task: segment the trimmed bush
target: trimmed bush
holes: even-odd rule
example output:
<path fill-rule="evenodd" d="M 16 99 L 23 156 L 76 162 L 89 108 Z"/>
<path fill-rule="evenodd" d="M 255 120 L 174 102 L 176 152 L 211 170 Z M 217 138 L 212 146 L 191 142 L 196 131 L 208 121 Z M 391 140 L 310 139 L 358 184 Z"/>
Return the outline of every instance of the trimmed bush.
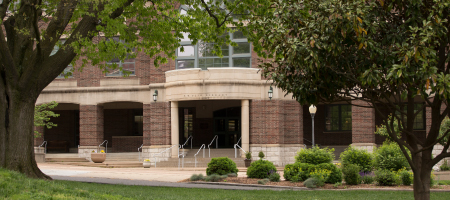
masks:
<path fill-rule="evenodd" d="M 342 173 L 341 169 L 340 169 L 335 165 L 331 163 L 323 163 L 316 166 L 317 169 L 325 169 L 331 171 L 331 172 L 328 177 L 325 181 L 325 183 L 330 183 L 335 184 L 333 183 L 338 183 L 342 182 Z"/>
<path fill-rule="evenodd" d="M 331 171 L 326 169 L 320 169 L 316 168 L 315 170 L 310 173 L 310 177 L 316 179 L 317 181 L 317 186 L 323 186 L 325 184 L 325 180 L 327 180 L 329 175 L 331 174 Z"/>
<path fill-rule="evenodd" d="M 354 164 L 358 165 L 362 171 L 367 172 L 368 172 L 372 171 L 373 165 L 372 163 L 373 159 L 373 155 L 366 150 L 352 148 L 350 145 L 345 151 L 340 154 L 340 159 L 343 165 Z"/>
<path fill-rule="evenodd" d="M 205 181 L 212 182 L 218 182 L 228 177 L 226 176 L 228 175 L 223 175 L 214 174 L 207 176 L 205 179 Z"/>
<path fill-rule="evenodd" d="M 257 183 L 263 185 L 265 185 L 268 181 L 269 183 L 269 179 L 261 179 L 263 180 L 258 180 Z"/>
<path fill-rule="evenodd" d="M 269 178 L 270 181 L 275 182 L 280 182 L 280 176 L 278 172 L 273 172 L 271 173 L 270 173 L 268 178 Z"/>
<path fill-rule="evenodd" d="M 374 181 L 374 177 L 372 172 L 369 173 L 365 172 L 360 172 L 361 181 L 365 184 L 372 184 Z"/>
<path fill-rule="evenodd" d="M 230 173 L 226 175 L 229 177 L 237 177 L 237 174 L 235 173 Z"/>
<path fill-rule="evenodd" d="M 412 176 L 412 172 L 406 171 L 407 170 L 402 170 L 398 172 L 400 173 L 399 174 L 402 184 L 408 186 L 412 184 L 413 177 Z"/>
<path fill-rule="evenodd" d="M 443 164 L 440 166 L 440 170 L 443 171 L 450 171 L 450 166 L 448 164 L 447 160 L 444 160 Z"/>
<path fill-rule="evenodd" d="M 214 174 L 222 175 L 226 175 L 230 173 L 237 173 L 238 171 L 237 167 L 234 161 L 226 157 L 219 157 L 217 158 L 212 158 L 210 162 L 208 164 L 208 168 L 206 169 L 206 173 L 208 176 Z"/>
<path fill-rule="evenodd" d="M 298 152 L 295 158 L 297 163 L 298 162 L 303 163 L 307 163 L 315 165 L 323 163 L 331 163 L 334 158 L 334 149 L 329 149 L 327 148 L 321 149 L 317 146 L 309 149 L 303 149 Z"/>
<path fill-rule="evenodd" d="M 306 163 L 300 163 L 296 162 L 298 163 L 290 164 L 286 165 L 284 169 L 284 173 L 283 175 L 286 181 L 287 180 L 295 182 L 302 181 L 303 181 L 309 178 L 309 174 L 311 170 L 315 169 L 315 165 L 310 164 Z"/>
<path fill-rule="evenodd" d="M 403 168 L 409 169 L 409 164 L 407 160 L 401 151 L 400 147 L 396 143 L 392 142 L 385 142 L 381 147 L 377 148 L 375 152 L 374 165 L 376 169 L 383 170 L 383 169 L 397 171 Z"/>
<path fill-rule="evenodd" d="M 391 186 L 395 185 L 397 181 L 396 178 L 395 172 L 385 169 L 381 169 L 383 170 L 379 170 L 375 171 L 375 180 L 377 181 L 378 185 L 383 186 Z"/>
<path fill-rule="evenodd" d="M 247 177 L 250 178 L 260 178 L 260 179 L 264 178 L 268 178 L 271 171 L 276 172 L 276 168 L 273 164 L 272 162 L 264 160 L 257 160 L 259 161 L 252 162 L 250 166 L 248 167 L 247 172 Z"/>
<path fill-rule="evenodd" d="M 266 156 L 265 155 L 261 150 L 258 155 L 259 158 L 262 159 Z"/>
<path fill-rule="evenodd" d="M 202 175 L 204 174 L 200 174 L 196 175 L 198 174 L 193 174 L 190 178 L 191 182 L 192 181 L 204 180 L 206 178 Z"/>
<path fill-rule="evenodd" d="M 316 188 L 319 184 L 320 181 L 317 179 L 313 177 L 309 178 L 304 182 L 304 185 L 308 188 Z"/>
<path fill-rule="evenodd" d="M 360 169 L 358 165 L 353 164 L 349 164 L 344 166 L 342 171 L 344 175 L 344 177 L 343 177 L 345 181 L 348 185 L 356 185 L 360 184 L 361 180 L 361 176 L 359 174 Z"/>

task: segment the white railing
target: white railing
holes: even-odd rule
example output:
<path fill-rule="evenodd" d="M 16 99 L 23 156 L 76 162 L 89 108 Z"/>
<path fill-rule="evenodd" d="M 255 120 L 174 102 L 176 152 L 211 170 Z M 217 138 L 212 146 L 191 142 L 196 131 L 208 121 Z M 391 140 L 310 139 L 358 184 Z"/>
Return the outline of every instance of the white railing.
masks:
<path fill-rule="evenodd" d="M 154 155 L 153 158 L 154 156 L 155 164 L 155 169 L 156 167 L 156 163 L 157 163 L 159 159 L 157 158 L 160 158 L 155 156 L 158 156 L 167 151 L 175 147 L 178 147 L 178 155 L 177 153 L 178 157 L 180 155 L 179 153 L 180 145 L 178 144 L 176 144 L 159 153 Z"/>
<path fill-rule="evenodd" d="M 197 153 L 194 155 L 195 159 L 195 169 L 197 165 L 197 157 L 196 157 L 202 148 L 203 148 L 203 159 L 205 156 L 205 144 L 202 144 L 202 145 L 199 149 Z"/>
<path fill-rule="evenodd" d="M 216 141 L 216 150 L 218 147 L 218 135 L 215 135 L 211 142 L 208 146 L 209 152 L 209 158 L 210 156 L 210 146 L 214 141 L 215 139 Z"/>
<path fill-rule="evenodd" d="M 237 146 L 240 150 L 242 150 L 238 152 L 240 152 L 240 157 L 241 155 L 241 151 L 242 151 L 245 153 L 246 153 L 246 151 L 242 149 L 239 145 L 239 141 L 240 143 L 241 137 L 235 145 L 234 143 L 235 154 L 235 158 L 237 158 L 237 149 L 238 151 Z"/>
<path fill-rule="evenodd" d="M 139 163 L 141 160 L 141 151 L 139 150 L 142 150 L 143 146 L 143 144 L 138 148 L 139 156 Z"/>
<path fill-rule="evenodd" d="M 45 141 L 38 147 L 42 147 L 45 143 L 44 152 L 45 155 L 47 151 L 46 152 L 47 146 L 47 141 Z"/>
<path fill-rule="evenodd" d="M 106 141 L 105 148 L 105 153 L 107 153 L 107 146 L 108 142 L 109 141 L 105 140 L 99 145 L 99 152 L 97 153 L 100 153 L 100 149 L 101 145 L 103 145 Z"/>
<path fill-rule="evenodd" d="M 193 136 L 191 136 L 193 135 L 189 136 L 183 145 L 181 145 L 181 149 L 184 149 L 184 147 L 190 139 L 191 142 L 190 145 L 191 143 L 191 150 L 192 148 L 192 144 Z"/>
<path fill-rule="evenodd" d="M 179 154 L 178 159 L 178 169 L 180 169 L 180 159 L 182 159 L 182 168 L 184 168 L 184 160 L 185 154 L 181 153 L 183 154 Z M 179 157 L 182 156 L 182 158 Z"/>

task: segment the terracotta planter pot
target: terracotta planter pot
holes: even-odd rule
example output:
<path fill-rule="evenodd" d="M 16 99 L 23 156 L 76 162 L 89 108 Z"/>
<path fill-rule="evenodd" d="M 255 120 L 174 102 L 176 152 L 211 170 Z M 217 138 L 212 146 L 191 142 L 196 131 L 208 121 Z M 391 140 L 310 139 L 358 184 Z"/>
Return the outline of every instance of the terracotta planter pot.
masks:
<path fill-rule="evenodd" d="M 245 167 L 249 167 L 251 163 L 252 160 L 244 160 Z"/>
<path fill-rule="evenodd" d="M 146 168 L 150 168 L 151 164 L 150 162 L 143 162 L 143 167 Z"/>
<path fill-rule="evenodd" d="M 91 153 L 91 160 L 95 163 L 101 163 L 105 161 L 106 157 L 106 153 Z"/>

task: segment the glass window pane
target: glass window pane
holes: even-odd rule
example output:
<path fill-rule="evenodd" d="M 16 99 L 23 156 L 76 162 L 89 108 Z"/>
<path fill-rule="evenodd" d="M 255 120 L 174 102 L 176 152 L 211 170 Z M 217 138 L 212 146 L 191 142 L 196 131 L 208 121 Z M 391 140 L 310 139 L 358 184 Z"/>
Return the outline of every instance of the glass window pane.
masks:
<path fill-rule="evenodd" d="M 346 130 L 347 131 L 352 129 L 352 120 L 351 105 L 341 105 L 341 118 L 342 130 Z"/>
<path fill-rule="evenodd" d="M 329 131 L 338 131 L 339 129 L 339 106 L 337 105 L 330 105 L 329 107 L 328 105 L 326 120 L 326 130 Z"/>
<path fill-rule="evenodd" d="M 213 53 L 214 47 L 214 43 L 200 43 L 198 46 L 198 56 L 201 57 L 216 57 L 217 55 Z M 228 45 L 224 44 L 221 48 L 223 57 L 224 56 L 229 56 L 229 49 Z"/>
<path fill-rule="evenodd" d="M 73 76 L 72 69 L 74 68 L 71 66 L 69 66 L 65 68 L 64 71 L 56 78 L 65 78 L 65 76 L 66 74 L 68 78 L 72 78 Z"/>
<path fill-rule="evenodd" d="M 235 127 L 236 121 L 234 120 L 229 120 L 228 123 L 228 131 L 236 131 L 236 125 Z"/>
<path fill-rule="evenodd" d="M 246 38 L 243 33 L 242 31 L 237 31 L 233 33 L 233 39 L 246 39 Z"/>
<path fill-rule="evenodd" d="M 122 63 L 122 68 L 124 72 L 130 72 L 129 76 L 130 75 L 134 75 L 135 73 L 135 64 L 133 63 L 124 63 L 123 65 Z"/>
<path fill-rule="evenodd" d="M 188 36 L 190 34 L 188 33 L 183 32 L 183 34 L 182 32 L 183 38 L 180 38 L 182 42 L 183 41 L 191 41 Z"/>
<path fill-rule="evenodd" d="M 178 60 L 177 63 L 177 69 L 181 69 L 194 68 L 195 64 L 195 60 Z"/>
<path fill-rule="evenodd" d="M 183 46 L 184 50 L 184 52 L 181 52 L 181 47 L 178 48 L 178 52 L 177 52 L 179 57 L 184 56 L 194 57 L 195 50 L 194 46 L 190 46 L 192 45 L 188 46 Z"/>
<path fill-rule="evenodd" d="M 233 58 L 233 67 L 245 67 L 250 68 L 250 58 Z"/>
<path fill-rule="evenodd" d="M 239 46 L 233 47 L 233 54 L 246 54 L 250 53 L 250 43 L 246 42 L 238 42 L 237 45 Z"/>
<path fill-rule="evenodd" d="M 113 67 L 108 67 L 108 71 L 110 71 L 105 75 L 108 76 L 121 76 L 120 69 L 119 70 L 119 66 L 117 63 L 117 66 L 114 70 Z"/>

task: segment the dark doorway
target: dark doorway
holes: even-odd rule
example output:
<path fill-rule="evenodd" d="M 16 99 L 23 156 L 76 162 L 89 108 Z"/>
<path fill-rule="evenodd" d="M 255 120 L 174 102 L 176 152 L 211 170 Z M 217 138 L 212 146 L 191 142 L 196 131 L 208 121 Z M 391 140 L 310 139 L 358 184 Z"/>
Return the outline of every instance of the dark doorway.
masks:
<path fill-rule="evenodd" d="M 193 135 L 194 129 L 195 109 L 195 107 L 191 107 L 189 108 L 180 108 L 179 111 L 179 120 L 180 118 L 179 125 L 180 128 L 179 133 L 179 140 L 180 144 L 184 144 L 188 138 L 188 137 Z M 188 145 L 190 148 L 190 141 L 186 144 L 186 148 Z"/>
<path fill-rule="evenodd" d="M 241 107 L 233 107 L 219 110 L 213 112 L 214 122 L 214 135 L 218 135 L 218 144 L 220 148 L 232 148 L 237 142 L 241 136 L 241 126 L 240 128 L 241 120 Z"/>

